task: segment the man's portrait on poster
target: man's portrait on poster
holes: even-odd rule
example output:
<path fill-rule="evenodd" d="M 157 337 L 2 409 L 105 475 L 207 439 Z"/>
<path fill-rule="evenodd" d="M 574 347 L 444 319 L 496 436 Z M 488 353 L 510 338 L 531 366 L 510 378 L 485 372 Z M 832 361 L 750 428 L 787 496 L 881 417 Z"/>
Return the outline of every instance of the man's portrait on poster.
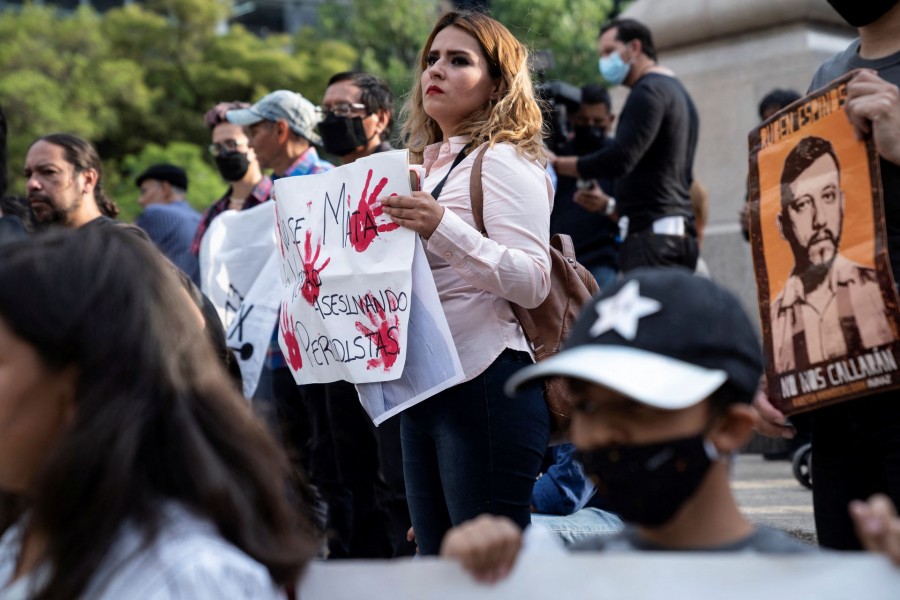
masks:
<path fill-rule="evenodd" d="M 842 189 L 840 160 L 830 141 L 817 136 L 807 136 L 800 140 L 786 156 L 780 181 L 781 209 L 776 218 L 779 234 L 790 246 L 794 259 L 794 266 L 782 290 L 771 305 L 771 327 L 775 370 L 779 373 L 806 368 L 817 363 L 858 353 L 894 341 L 875 269 L 857 263 L 839 254 L 847 190 Z"/>

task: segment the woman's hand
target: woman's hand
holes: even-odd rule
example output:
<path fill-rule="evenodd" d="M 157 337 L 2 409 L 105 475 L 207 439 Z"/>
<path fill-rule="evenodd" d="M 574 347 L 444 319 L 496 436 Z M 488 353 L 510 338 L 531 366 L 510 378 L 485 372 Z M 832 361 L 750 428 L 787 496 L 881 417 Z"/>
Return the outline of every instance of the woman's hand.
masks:
<path fill-rule="evenodd" d="M 439 204 L 428 192 L 418 191 L 409 196 L 389 196 L 380 198 L 384 213 L 390 217 L 394 223 L 406 228 L 411 229 L 427 240 L 439 224 L 443 216 L 445 208 Z"/>

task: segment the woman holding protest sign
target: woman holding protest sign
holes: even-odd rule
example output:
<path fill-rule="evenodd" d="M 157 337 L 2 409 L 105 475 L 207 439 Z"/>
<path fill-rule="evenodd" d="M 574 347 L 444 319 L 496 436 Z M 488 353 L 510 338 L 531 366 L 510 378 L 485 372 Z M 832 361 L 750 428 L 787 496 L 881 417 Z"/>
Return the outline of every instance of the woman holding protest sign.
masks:
<path fill-rule="evenodd" d="M 287 461 L 226 374 L 203 332 L 203 319 L 174 273 L 150 244 L 116 227 L 61 231 L 6 245 L 0 267 L 0 495 L 16 495 L 18 503 L 0 502 L 0 523 L 14 522 L 0 538 L 0 596 L 7 598 L 283 598 L 279 586 L 295 582 L 316 544 L 286 498 Z"/>
<path fill-rule="evenodd" d="M 385 211 L 395 223 L 416 231 L 423 239 L 434 278 L 465 374 L 465 381 L 401 413 L 401 431 L 408 502 L 419 550 L 424 554 L 437 554 L 444 534 L 449 528 L 484 512 L 508 516 L 522 528 L 530 523 L 530 504 L 533 487 L 549 437 L 549 415 L 540 389 L 535 388 L 512 400 L 501 389 L 509 375 L 532 361 L 527 341 L 509 303 L 535 308 L 549 293 L 549 219 L 554 191 L 545 170 L 541 114 L 533 93 L 525 47 L 500 23 L 481 13 L 449 13 L 440 17 L 422 51 L 417 70 L 419 78 L 404 109 L 404 137 L 413 158 L 423 159 L 426 175 L 422 192 L 381 199 Z M 483 152 L 483 222 L 488 238 L 476 227 L 470 198 L 470 175 L 477 156 Z"/>

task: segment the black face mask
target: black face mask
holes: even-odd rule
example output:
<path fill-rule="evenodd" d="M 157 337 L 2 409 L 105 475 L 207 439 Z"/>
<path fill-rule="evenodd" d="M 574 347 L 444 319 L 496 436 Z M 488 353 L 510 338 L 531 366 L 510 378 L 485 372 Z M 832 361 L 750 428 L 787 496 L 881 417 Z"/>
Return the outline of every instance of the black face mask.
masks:
<path fill-rule="evenodd" d="M 594 126 L 574 126 L 573 148 L 577 156 L 582 156 L 593 152 L 602 148 L 606 140 L 606 135 L 603 128 Z"/>
<path fill-rule="evenodd" d="M 318 124 L 318 130 L 323 142 L 324 149 L 329 153 L 340 157 L 351 153 L 359 147 L 367 144 L 370 138 L 366 136 L 361 117 L 338 117 L 330 115 Z"/>
<path fill-rule="evenodd" d="M 597 493 L 607 502 L 609 510 L 619 514 L 624 521 L 638 525 L 656 527 L 667 523 L 696 491 L 718 454 L 701 433 L 695 436 L 653 444 L 609 446 L 575 454 L 574 458 L 583 464 L 585 473 L 597 487 Z"/>
<path fill-rule="evenodd" d="M 239 181 L 246 173 L 249 167 L 249 160 L 246 153 L 238 151 L 233 151 L 220 154 L 214 157 L 218 169 L 223 179 L 229 182 Z"/>
<path fill-rule="evenodd" d="M 882 17 L 896 5 L 898 0 L 828 0 L 828 2 L 845 21 L 854 27 L 861 27 L 869 25 Z"/>

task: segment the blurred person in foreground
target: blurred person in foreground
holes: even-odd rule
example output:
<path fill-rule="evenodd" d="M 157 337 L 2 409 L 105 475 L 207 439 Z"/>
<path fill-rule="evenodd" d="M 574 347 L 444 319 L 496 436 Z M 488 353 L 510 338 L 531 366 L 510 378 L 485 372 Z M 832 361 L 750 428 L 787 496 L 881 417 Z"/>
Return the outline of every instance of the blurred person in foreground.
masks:
<path fill-rule="evenodd" d="M 0 539 L 0 596 L 43 599 L 195 598 L 282 598 L 281 587 L 294 584 L 315 548 L 311 527 L 286 501 L 287 461 L 223 370 L 202 330 L 204 321 L 173 270 L 149 244 L 117 227 L 57 231 L 6 246 L 0 268 L 0 490 L 18 500 L 4 503 L 3 523 L 17 518 Z"/>
<path fill-rule="evenodd" d="M 631 271 L 613 288 L 601 294 L 584 308 L 562 353 L 516 373 L 505 385 L 510 393 L 525 390 L 549 376 L 563 376 L 570 389 L 573 410 L 572 437 L 578 451 L 576 456 L 609 508 L 620 516 L 627 526 L 618 535 L 596 535 L 572 546 L 572 550 L 618 552 L 675 550 L 713 552 L 793 553 L 814 550 L 786 533 L 751 523 L 740 511 L 731 492 L 729 477 L 732 458 L 753 435 L 754 412 L 750 405 L 763 367 L 757 335 L 738 300 L 723 288 L 684 269 L 646 268 Z M 507 576 L 522 545 L 522 534 L 506 519 L 482 516 L 451 531 L 444 539 L 440 555 L 458 560 L 479 578 L 490 581 Z M 533 526 L 536 540 L 541 532 Z"/>

